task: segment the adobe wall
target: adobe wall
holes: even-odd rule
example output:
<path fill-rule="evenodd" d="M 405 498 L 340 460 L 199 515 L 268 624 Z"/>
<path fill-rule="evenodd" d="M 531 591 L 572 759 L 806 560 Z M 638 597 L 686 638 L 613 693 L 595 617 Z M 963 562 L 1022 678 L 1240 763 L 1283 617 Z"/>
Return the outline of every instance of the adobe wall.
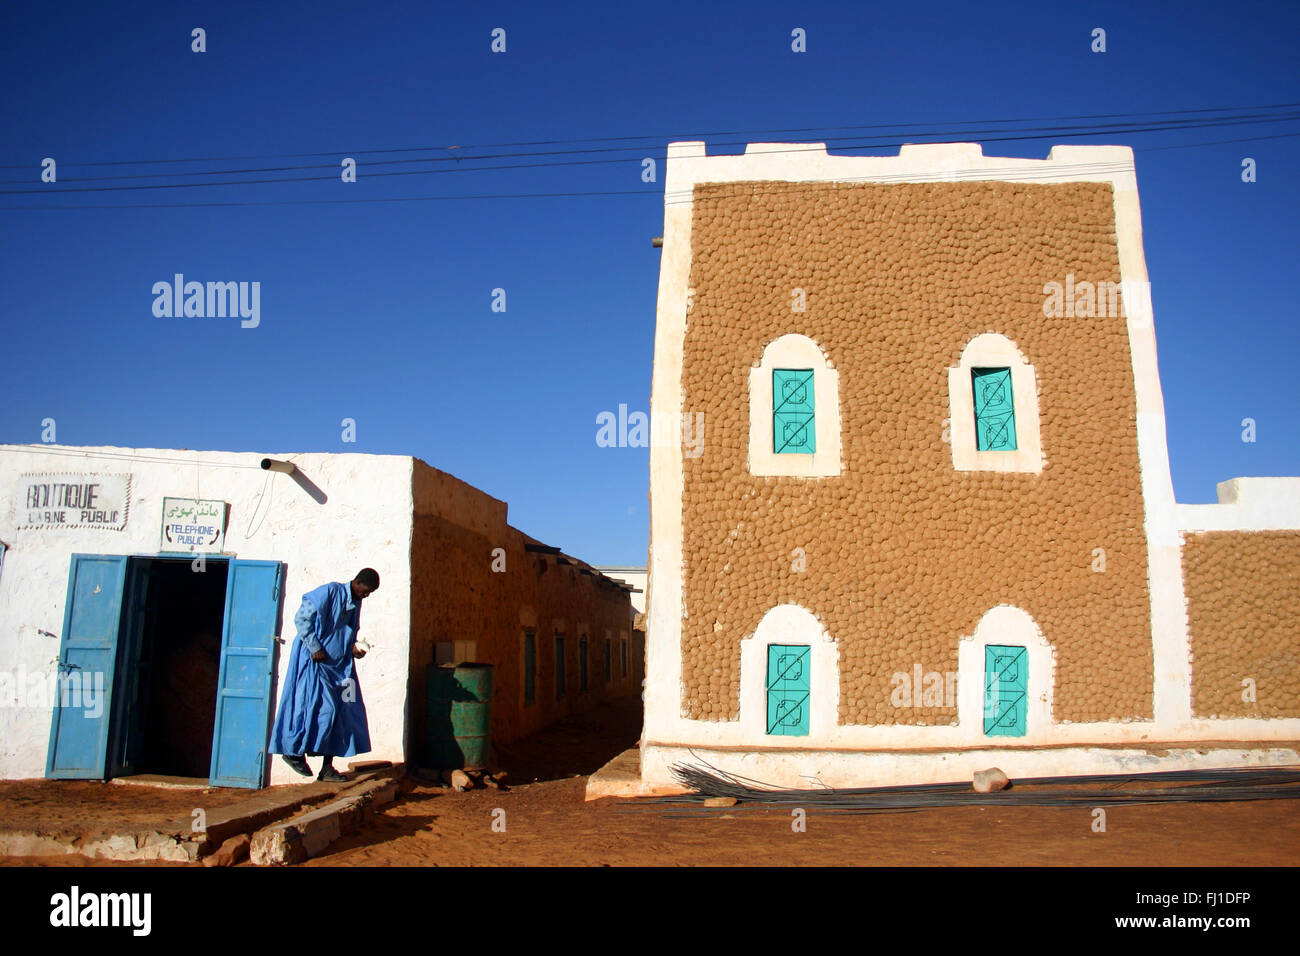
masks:
<path fill-rule="evenodd" d="M 1194 715 L 1201 718 L 1257 717 L 1300 717 L 1300 641 L 1297 624 L 1300 619 L 1300 531 L 1222 531 L 1185 535 L 1183 563 L 1192 652 L 1192 705 Z M 1248 689 L 1242 682 L 1248 679 L 1254 684 Z"/>
<path fill-rule="evenodd" d="M 0 670 L 23 675 L 50 674 L 59 655 L 71 557 L 74 553 L 153 556 L 161 552 L 162 503 L 165 496 L 219 499 L 229 504 L 224 553 L 233 558 L 283 562 L 285 574 L 276 669 L 272 686 L 272 714 L 278 707 L 296 633 L 294 619 L 303 594 L 327 582 L 349 580 L 364 566 L 374 567 L 381 575 L 381 588 L 362 604 L 361 635 L 373 642 L 372 651 L 356 666 L 373 748 L 360 759 L 403 759 L 402 718 L 406 705 L 410 585 L 407 560 L 411 531 L 411 457 L 359 454 L 270 454 L 274 458 L 294 461 L 298 476 L 260 470 L 261 453 L 69 446 L 3 445 L 0 457 L 0 539 L 9 545 L 0 574 Z M 123 528 L 24 527 L 24 503 L 15 499 L 23 475 L 38 474 L 130 475 L 130 502 Z M 53 706 L 19 706 L 7 699 L 0 708 L 0 778 L 43 777 Z M 269 784 L 296 783 L 302 779 L 277 758 L 270 762 Z"/>
<path fill-rule="evenodd" d="M 551 556 L 526 551 L 527 536 L 505 523 L 506 504 L 416 460 L 414 480 L 415 513 L 411 549 L 410 735 L 408 753 L 418 763 L 425 719 L 425 675 L 439 642 L 476 641 L 475 661 L 494 665 L 492 735 L 495 742 L 505 742 L 532 732 L 569 713 L 580 712 L 605 699 L 640 692 L 639 677 L 621 677 L 618 640 L 631 637 L 632 610 L 627 593 Z M 536 631 L 535 704 L 523 704 L 523 635 L 526 628 Z M 566 695 L 558 701 L 555 694 L 554 633 L 558 629 L 566 636 Z M 579 691 L 579 639 L 584 632 L 589 637 L 589 689 L 585 694 Z M 607 630 L 613 641 L 613 681 L 604 682 L 604 642 Z M 493 571 L 494 548 L 504 551 L 504 570 Z"/>
<path fill-rule="evenodd" d="M 891 675 L 914 669 L 957 672 L 957 645 L 991 607 L 1008 602 L 1030 613 L 1056 651 L 1055 721 L 1086 722 L 1152 717 L 1152 639 L 1132 357 L 1125 317 L 1045 318 L 1043 285 L 1067 278 L 1120 282 L 1112 189 L 1108 183 L 947 182 L 872 184 L 764 182 L 696 185 L 690 236 L 692 297 L 682 358 L 682 410 L 706 416 L 704 454 L 683 459 L 682 716 L 711 721 L 737 719 L 741 642 L 777 604 L 794 603 L 812 610 L 839 645 L 841 724 L 954 724 L 957 708 L 899 709 L 891 705 Z M 791 331 L 813 338 L 839 373 L 843 474 L 817 480 L 748 474 L 748 373 L 769 342 Z M 948 411 L 947 375 L 972 337 L 991 330 L 1010 338 L 1036 370 L 1044 463 L 1041 475 L 955 471 L 943 430 Z M 807 292 L 806 312 L 791 311 L 794 288 Z M 1093 571 L 1095 548 L 1105 548 L 1105 572 Z M 806 570 L 794 571 L 795 549 L 804 549 Z"/>

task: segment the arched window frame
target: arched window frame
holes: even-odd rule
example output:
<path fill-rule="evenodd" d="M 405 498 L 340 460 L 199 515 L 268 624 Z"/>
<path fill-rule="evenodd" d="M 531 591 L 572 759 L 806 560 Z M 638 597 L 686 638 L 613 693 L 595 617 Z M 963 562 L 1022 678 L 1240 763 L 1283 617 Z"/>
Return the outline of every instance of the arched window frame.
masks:
<path fill-rule="evenodd" d="M 837 643 L 813 612 L 799 605 L 786 603 L 769 608 L 754 631 L 741 640 L 740 717 L 743 738 L 773 746 L 807 746 L 826 742 L 833 736 L 838 720 L 840 690 L 839 651 Z M 767 690 L 766 686 L 768 647 L 773 644 L 806 645 L 810 648 L 809 732 L 805 735 L 787 736 L 767 734 Z"/>
<path fill-rule="evenodd" d="M 983 333 L 970 341 L 964 349 L 958 367 L 948 369 L 949 401 L 949 435 L 953 466 L 956 471 L 985 471 L 1041 474 L 1044 460 L 1041 444 L 1037 385 L 1034 366 L 1028 363 L 1014 342 L 997 333 Z M 972 370 L 976 368 L 1004 368 L 1010 369 L 1016 438 L 1016 450 L 978 450 L 977 445 Z"/>
<path fill-rule="evenodd" d="M 750 369 L 749 382 L 750 431 L 748 453 L 748 470 L 752 475 L 775 476 L 821 477 L 839 476 L 842 472 L 838 372 L 815 341 L 805 335 L 790 333 L 775 339 L 765 347 L 759 363 Z M 773 370 L 778 369 L 807 369 L 813 369 L 815 450 L 812 454 L 783 454 L 773 451 Z"/>
<path fill-rule="evenodd" d="M 981 618 L 973 634 L 962 637 L 958 645 L 958 721 L 962 738 L 967 742 L 988 745 L 1023 745 L 1050 740 L 1052 727 L 1056 670 L 1056 651 L 1032 616 L 1021 608 L 1006 603 L 990 608 Z M 986 647 L 990 645 L 1025 646 L 1028 662 L 1026 734 L 1014 737 L 989 736 L 984 729 Z"/>

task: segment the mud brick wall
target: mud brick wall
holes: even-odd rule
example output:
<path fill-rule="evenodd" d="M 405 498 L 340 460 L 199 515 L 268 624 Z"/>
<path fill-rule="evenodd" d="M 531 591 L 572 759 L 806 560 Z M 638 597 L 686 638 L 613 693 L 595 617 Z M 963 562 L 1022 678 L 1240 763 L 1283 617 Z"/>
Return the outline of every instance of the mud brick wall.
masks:
<path fill-rule="evenodd" d="M 693 205 L 691 286 L 696 290 L 683 346 L 683 410 L 705 414 L 707 440 L 701 457 L 684 459 L 683 713 L 699 720 L 737 719 L 740 644 L 772 606 L 791 601 L 812 610 L 840 646 L 840 724 L 955 723 L 955 707 L 924 711 L 890 706 L 891 675 L 913 669 L 957 671 L 957 643 L 998 603 L 1012 603 L 1032 615 L 1056 649 L 1055 720 L 1099 721 L 1152 716 L 1152 656 L 1132 369 L 1125 317 L 1044 317 L 1045 283 L 1120 281 L 1111 187 L 1107 184 L 1021 184 L 984 182 L 908 184 L 745 183 L 698 186 Z M 791 331 L 814 339 L 839 371 L 843 474 L 834 478 L 753 477 L 747 472 L 749 370 L 772 340 Z M 1037 372 L 1044 467 L 1042 475 L 956 472 L 942 431 L 949 411 L 947 375 L 972 337 L 997 331 L 1015 342 Z M 806 290 L 806 312 L 792 312 L 792 289 Z M 1105 572 L 1093 572 L 1093 548 L 1105 548 Z M 794 548 L 806 551 L 806 571 L 791 570 Z"/>
<path fill-rule="evenodd" d="M 411 552 L 411 665 L 409 685 L 410 751 L 418 756 L 425 720 L 425 675 L 439 641 L 477 640 L 477 662 L 494 664 L 492 731 L 494 741 L 505 742 L 534 731 L 566 714 L 581 712 L 606 699 L 640 693 L 639 679 L 621 678 L 618 664 L 618 639 L 630 632 L 633 612 L 628 594 L 550 556 L 531 553 L 524 548 L 529 538 L 505 523 L 504 504 L 418 462 Z M 536 656 L 535 704 L 522 705 L 524 618 L 532 615 L 536 622 Z M 562 621 L 566 647 L 566 696 L 555 700 L 554 621 Z M 583 626 L 589 638 L 589 689 L 585 695 L 579 691 L 579 642 Z M 615 666 L 611 683 L 604 682 L 603 655 L 606 628 L 611 631 Z M 492 571 L 493 551 L 504 549 L 506 571 Z"/>
<path fill-rule="evenodd" d="M 1192 708 L 1196 717 L 1300 717 L 1300 594 L 1300 531 L 1268 532 L 1212 532 L 1186 535 L 1183 551 L 1183 571 L 1189 621 L 1192 662 Z M 1243 701 L 1243 680 L 1249 678 L 1255 682 L 1255 702 Z"/>

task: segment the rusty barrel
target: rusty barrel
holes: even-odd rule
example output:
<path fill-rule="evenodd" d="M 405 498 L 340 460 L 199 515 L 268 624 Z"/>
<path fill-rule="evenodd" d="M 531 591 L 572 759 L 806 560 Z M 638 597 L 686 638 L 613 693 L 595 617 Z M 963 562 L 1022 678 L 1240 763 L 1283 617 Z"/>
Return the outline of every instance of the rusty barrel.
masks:
<path fill-rule="evenodd" d="M 493 686 L 493 665 L 478 663 L 432 664 L 427 668 L 424 764 L 431 769 L 459 769 L 474 770 L 487 768 L 489 758 L 491 702 Z"/>

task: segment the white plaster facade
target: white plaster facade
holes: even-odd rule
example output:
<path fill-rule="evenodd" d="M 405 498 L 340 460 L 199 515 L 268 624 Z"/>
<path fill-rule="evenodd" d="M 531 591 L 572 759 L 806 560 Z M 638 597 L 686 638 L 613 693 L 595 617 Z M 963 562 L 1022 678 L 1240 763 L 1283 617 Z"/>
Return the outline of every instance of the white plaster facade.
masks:
<path fill-rule="evenodd" d="M 0 671 L 24 675 L 52 673 L 59 655 L 71 554 L 155 556 L 161 549 L 161 507 L 163 497 L 219 499 L 230 503 L 224 550 L 233 558 L 284 562 L 285 571 L 278 668 L 272 691 L 276 708 L 295 633 L 293 617 L 305 592 L 330 581 L 348 581 L 364 566 L 376 568 L 382 587 L 362 605 L 360 634 L 372 648 L 357 664 L 359 684 L 366 708 L 373 749 L 361 759 L 405 759 L 410 616 L 410 557 L 412 526 L 412 457 L 357 454 L 272 454 L 268 457 L 294 462 L 299 472 L 325 495 L 320 503 L 289 475 L 260 470 L 263 454 L 104 447 L 0 445 L 0 538 L 8 547 L 0 577 Z M 130 502 L 126 525 L 119 531 L 94 528 L 20 529 L 20 504 L 15 499 L 22 475 L 30 473 L 131 474 Z M 44 775 L 53 706 L 16 706 L 12 699 L 0 701 L 0 778 L 38 778 Z M 271 761 L 270 784 L 303 781 L 277 758 Z"/>
<path fill-rule="evenodd" d="M 651 523 L 645 710 L 641 766 L 645 787 L 673 789 L 672 764 L 704 762 L 778 787 L 855 786 L 959 780 L 995 764 L 1012 777 L 1299 763 L 1300 719 L 1201 720 L 1192 718 L 1190 644 L 1181 562 L 1181 532 L 1198 527 L 1300 527 L 1300 479 L 1237 479 L 1220 488 L 1220 505 L 1176 505 L 1169 465 L 1165 418 L 1132 150 L 1121 146 L 1055 146 L 1044 160 L 984 156 L 978 143 L 904 146 L 896 157 L 828 156 L 824 144 L 750 144 L 743 155 L 707 156 L 703 142 L 678 142 L 668 146 L 664 224 L 650 413 L 676 420 L 682 411 L 682 362 L 689 301 L 693 191 L 697 184 L 758 181 L 809 182 L 1103 182 L 1111 184 L 1124 305 L 1135 383 L 1137 438 L 1144 504 L 1154 666 L 1153 720 L 1086 723 L 1052 722 L 1050 695 L 1053 654 L 1037 627 L 1019 608 L 990 608 L 976 633 L 959 644 L 959 666 L 968 687 L 970 670 L 983 673 L 983 645 L 1013 634 L 1030 649 L 1031 699 L 1028 737 L 983 737 L 971 722 L 970 703 L 960 707 L 957 725 L 839 726 L 815 715 L 809 738 L 756 734 L 755 663 L 769 641 L 764 625 L 742 642 L 741 715 L 737 721 L 701 721 L 684 717 L 682 673 L 683 568 L 682 537 L 683 450 L 672 444 L 651 446 Z M 1009 365 L 1013 370 L 1018 420 L 1037 428 L 1037 389 L 1032 366 L 1009 341 L 972 341 L 958 369 L 949 369 L 953 418 L 965 417 L 970 365 Z M 814 672 L 834 659 L 834 635 L 827 636 L 815 618 L 781 613 L 780 634 L 815 647 Z M 994 470 L 1041 472 L 1044 450 L 1026 433 L 1023 448 Z M 752 473 L 797 474 L 755 471 L 755 425 L 763 413 L 762 375 L 772 376 L 751 369 L 750 458 Z M 968 452 L 954 440 L 952 461 L 957 469 L 987 467 L 976 452 L 972 425 Z M 1203 741 L 1277 741 L 1277 747 L 1200 746 Z M 807 477 L 838 473 L 804 467 Z M 1033 413 L 1019 402 L 1022 395 L 1034 402 Z M 952 378 L 965 373 L 965 388 Z"/>

